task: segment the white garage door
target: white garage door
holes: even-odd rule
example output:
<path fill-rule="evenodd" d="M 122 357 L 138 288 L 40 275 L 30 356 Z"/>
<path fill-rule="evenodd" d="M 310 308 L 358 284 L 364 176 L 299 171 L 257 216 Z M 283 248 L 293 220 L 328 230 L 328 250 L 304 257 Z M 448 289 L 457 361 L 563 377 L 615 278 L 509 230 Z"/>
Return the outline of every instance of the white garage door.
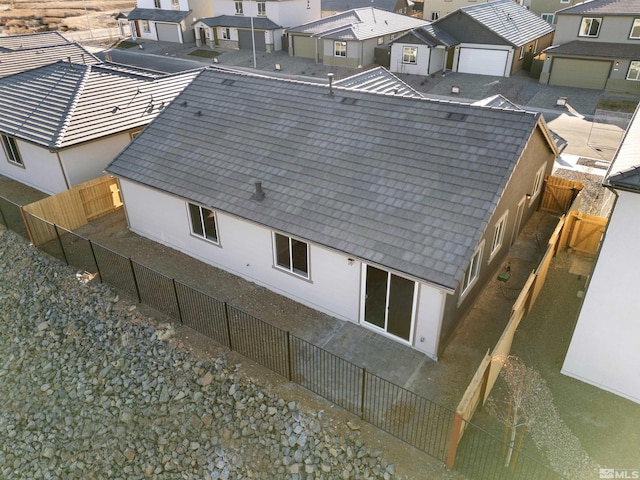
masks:
<path fill-rule="evenodd" d="M 505 76 L 508 53 L 506 50 L 495 50 L 471 48 L 461 48 L 459 53 L 458 68 L 458 72 L 463 73 L 467 73 L 498 76 Z M 506 72 L 507 77 L 509 72 Z"/>
<path fill-rule="evenodd" d="M 157 36 L 159 41 L 180 42 L 180 36 L 177 24 L 156 23 Z"/>

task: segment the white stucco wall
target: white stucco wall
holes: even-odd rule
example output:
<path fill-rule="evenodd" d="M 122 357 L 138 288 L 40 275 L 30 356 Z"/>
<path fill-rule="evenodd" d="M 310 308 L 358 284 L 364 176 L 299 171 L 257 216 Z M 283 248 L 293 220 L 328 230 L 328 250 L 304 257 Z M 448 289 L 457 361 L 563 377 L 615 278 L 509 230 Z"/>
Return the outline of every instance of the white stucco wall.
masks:
<path fill-rule="evenodd" d="M 637 315 L 640 310 L 637 273 L 640 269 L 640 217 L 636 214 L 640 208 L 640 194 L 620 192 L 620 196 L 612 215 L 601 250 L 585 298 L 563 367 L 562 373 L 634 401 L 640 404 L 640 322 Z"/>
<path fill-rule="evenodd" d="M 321 0 L 281 0 L 276 2 L 270 1 L 266 1 L 266 17 L 284 28 L 289 28 L 313 21 L 321 18 Z M 214 10 L 214 16 L 227 15 L 236 15 L 235 4 L 235 0 L 224 0 L 216 2 Z M 244 0 L 243 3 L 243 12 L 244 16 L 257 16 L 257 5 L 255 1 Z"/>
<path fill-rule="evenodd" d="M 219 246 L 198 237 L 191 235 L 186 201 L 122 179 L 120 183 L 130 229 L 136 233 L 171 247 L 209 264 L 230 272 L 334 317 L 356 323 L 360 323 L 362 265 L 359 261 L 349 262 L 349 257 L 332 250 L 311 244 L 309 256 L 310 279 L 306 280 L 274 267 L 272 230 L 216 210 Z M 440 290 L 425 284 L 419 284 L 416 314 L 411 343 L 417 349 L 436 359 L 440 320 L 445 296 Z"/>
<path fill-rule="evenodd" d="M 390 69 L 391 72 L 419 75 L 429 75 L 429 66 L 430 48 L 425 45 L 421 45 L 401 43 L 395 43 L 391 46 Z M 417 47 L 416 64 L 403 63 L 403 55 L 404 47 Z"/>
<path fill-rule="evenodd" d="M 51 152 L 46 149 L 20 140 L 16 140 L 17 146 L 24 164 L 24 167 L 8 162 L 4 149 L 0 147 L 0 174 L 37 189 L 50 195 L 65 191 L 67 188 L 56 154 Z"/>
<path fill-rule="evenodd" d="M 119 134 L 104 138 L 99 140 L 60 151 L 59 155 L 65 170 L 70 187 L 103 175 L 104 169 L 123 148 L 131 142 L 129 132 Z"/>

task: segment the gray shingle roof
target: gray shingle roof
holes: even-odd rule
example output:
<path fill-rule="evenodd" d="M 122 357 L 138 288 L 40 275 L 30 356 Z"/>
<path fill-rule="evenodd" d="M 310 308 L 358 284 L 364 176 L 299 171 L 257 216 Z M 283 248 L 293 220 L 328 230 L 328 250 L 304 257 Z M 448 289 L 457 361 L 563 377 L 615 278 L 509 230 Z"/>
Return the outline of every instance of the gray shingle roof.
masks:
<path fill-rule="evenodd" d="M 116 64 L 72 65 L 64 61 L 6 77 L 0 79 L 0 131 L 53 150 L 63 148 L 148 124 L 197 74 L 200 70 L 167 75 Z"/>
<path fill-rule="evenodd" d="M 638 192 L 640 193 L 640 117 L 637 109 L 628 127 L 605 177 L 604 184 L 612 186 L 616 188 Z"/>
<path fill-rule="evenodd" d="M 347 90 L 336 87 L 332 96 L 326 86 L 283 79 L 264 78 L 208 68 L 106 168 L 111 174 L 134 181 L 347 254 L 449 289 L 456 288 L 507 182 L 539 120 L 540 114 L 464 105 L 458 103 Z M 261 181 L 267 197 L 259 203 L 251 199 L 255 181 Z"/>
<path fill-rule="evenodd" d="M 392 94 L 404 96 L 422 97 L 423 95 L 383 67 L 378 67 L 364 71 L 346 78 L 335 81 L 333 85 L 342 87 L 387 94 Z"/>
<path fill-rule="evenodd" d="M 129 21 L 140 20 L 145 20 L 172 23 L 179 23 L 187 17 L 191 11 L 168 10 L 160 9 L 154 9 L 136 8 L 128 14 L 127 18 Z"/>
<path fill-rule="evenodd" d="M 520 46 L 553 32 L 554 28 L 539 16 L 533 13 L 523 6 L 511 0 L 496 0 L 486 3 L 481 3 L 461 8 L 459 10 L 487 28 L 514 46 Z M 436 24 L 444 18 L 443 16 Z"/>
<path fill-rule="evenodd" d="M 337 12 L 349 10 L 357 8 L 368 7 L 372 7 L 387 11 L 394 12 L 397 4 L 398 4 L 398 0 L 322 0 L 322 11 L 333 11 Z"/>
<path fill-rule="evenodd" d="M 636 59 L 640 57 L 640 44 L 607 43 L 575 40 L 564 44 L 549 47 L 543 51 L 549 55 L 569 55 L 591 57 L 602 57 Z"/>
<path fill-rule="evenodd" d="M 100 60 L 77 43 L 68 43 L 66 44 L 47 46 L 22 50 L 15 50 L 4 52 L 0 52 L 0 77 L 3 77 L 60 61 L 70 59 L 72 63 L 85 64 L 91 64 L 100 63 Z"/>
<path fill-rule="evenodd" d="M 17 50 L 35 48 L 54 45 L 58 45 L 70 43 L 63 35 L 57 32 L 44 32 L 40 33 L 8 36 L 0 36 L 0 48 L 8 50 Z"/>
<path fill-rule="evenodd" d="M 339 40 L 364 40 L 405 31 L 427 24 L 428 22 L 408 16 L 368 7 L 356 9 L 326 17 L 303 25 L 288 29 L 288 32 Z"/>
<path fill-rule="evenodd" d="M 637 0 L 591 0 L 557 11 L 556 14 L 578 15 L 593 14 L 622 15 L 640 15 L 640 2 Z"/>
<path fill-rule="evenodd" d="M 220 15 L 220 16 L 204 18 L 199 20 L 211 27 L 219 27 L 217 26 L 235 28 L 251 28 L 251 17 L 228 15 Z M 263 17 L 253 17 L 253 25 L 255 29 L 266 30 L 272 30 L 282 28 L 270 19 Z"/>

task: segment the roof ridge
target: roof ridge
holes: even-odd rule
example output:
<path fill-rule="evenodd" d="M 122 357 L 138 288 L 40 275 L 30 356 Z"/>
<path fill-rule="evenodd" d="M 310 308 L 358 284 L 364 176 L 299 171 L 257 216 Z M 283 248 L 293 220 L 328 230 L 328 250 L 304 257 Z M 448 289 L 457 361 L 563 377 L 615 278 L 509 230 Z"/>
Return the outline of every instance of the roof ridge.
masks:
<path fill-rule="evenodd" d="M 70 106 L 54 143 L 54 148 L 61 148 L 65 135 L 69 127 L 71 119 L 74 113 L 92 70 L 92 65 L 80 65 L 85 68 L 85 71 L 79 85 L 76 90 L 76 92 L 70 104 Z M 74 69 L 74 64 L 70 66 Z"/>

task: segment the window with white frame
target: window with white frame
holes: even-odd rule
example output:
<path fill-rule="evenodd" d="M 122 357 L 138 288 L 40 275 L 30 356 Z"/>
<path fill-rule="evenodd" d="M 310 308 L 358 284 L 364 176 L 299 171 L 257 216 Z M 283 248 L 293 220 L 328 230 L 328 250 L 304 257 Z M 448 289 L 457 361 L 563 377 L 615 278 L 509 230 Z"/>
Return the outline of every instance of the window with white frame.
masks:
<path fill-rule="evenodd" d="M 490 257 L 493 257 L 500 249 L 503 243 L 504 235 L 508 216 L 508 212 L 507 211 L 497 222 L 494 227 L 494 234 L 491 248 L 490 253 Z"/>
<path fill-rule="evenodd" d="M 555 18 L 555 14 L 553 13 L 542 13 L 541 16 L 541 18 L 551 25 L 553 25 Z"/>
<path fill-rule="evenodd" d="M 211 210 L 191 203 L 188 203 L 189 212 L 191 224 L 191 232 L 192 234 L 217 244 L 218 242 L 218 236 L 215 213 Z"/>
<path fill-rule="evenodd" d="M 346 57 L 347 51 L 347 42 L 341 41 L 334 41 L 334 55 L 340 57 Z"/>
<path fill-rule="evenodd" d="M 582 19 L 582 20 L 579 32 L 579 37 L 598 37 L 600 28 L 602 22 L 602 18 L 596 18 L 586 17 Z"/>
<path fill-rule="evenodd" d="M 24 164 L 19 151 L 17 145 L 15 138 L 4 135 L 1 135 L 2 143 L 8 162 L 24 167 Z"/>
<path fill-rule="evenodd" d="M 543 182 L 543 177 L 545 169 L 545 166 L 542 166 L 536 173 L 534 180 L 533 187 L 531 195 L 531 199 L 534 199 L 540 192 L 542 188 Z"/>
<path fill-rule="evenodd" d="M 384 37 L 378 37 L 377 39 L 377 43 L 378 45 L 382 45 L 384 42 Z"/>
<path fill-rule="evenodd" d="M 409 47 L 405 46 L 404 48 L 403 46 L 403 63 L 408 64 L 416 64 L 417 62 L 417 47 Z"/>
<path fill-rule="evenodd" d="M 154 0 L 154 7 L 158 9 L 162 8 L 161 7 L 161 0 Z"/>
<path fill-rule="evenodd" d="M 266 2 L 257 2 L 257 11 L 258 15 L 262 16 L 266 16 Z"/>
<path fill-rule="evenodd" d="M 150 32 L 150 24 L 148 20 L 142 20 L 142 28 L 143 32 L 148 33 Z"/>
<path fill-rule="evenodd" d="M 631 39 L 640 39 L 640 19 L 634 19 L 629 37 Z"/>
<path fill-rule="evenodd" d="M 238 14 L 243 14 L 243 2 L 241 1 L 236 1 L 235 4 L 235 13 Z"/>
<path fill-rule="evenodd" d="M 179 0 L 172 0 L 172 4 L 171 2 L 172 8 L 174 10 L 179 10 L 180 8 Z"/>
<path fill-rule="evenodd" d="M 222 38 L 226 40 L 229 40 L 230 38 L 230 29 L 228 28 L 223 27 L 222 29 L 221 27 L 222 33 Z"/>
<path fill-rule="evenodd" d="M 520 48 L 519 57 L 520 61 L 521 60 L 524 58 L 525 54 L 525 48 L 524 46 Z"/>
<path fill-rule="evenodd" d="M 305 278 L 309 278 L 309 255 L 307 243 L 285 235 L 274 233 L 275 263 L 277 267 Z"/>
<path fill-rule="evenodd" d="M 474 253 L 468 268 L 465 274 L 462 291 L 463 294 L 474 284 L 477 279 L 479 275 L 482 257 L 483 249 L 483 245 L 481 244 Z"/>
<path fill-rule="evenodd" d="M 626 78 L 628 80 L 636 81 L 640 81 L 640 61 L 631 61 L 630 64 L 628 72 Z"/>
<path fill-rule="evenodd" d="M 431 20 L 434 21 L 439 19 L 439 15 L 440 16 L 438 11 L 432 11 L 431 14 Z"/>

